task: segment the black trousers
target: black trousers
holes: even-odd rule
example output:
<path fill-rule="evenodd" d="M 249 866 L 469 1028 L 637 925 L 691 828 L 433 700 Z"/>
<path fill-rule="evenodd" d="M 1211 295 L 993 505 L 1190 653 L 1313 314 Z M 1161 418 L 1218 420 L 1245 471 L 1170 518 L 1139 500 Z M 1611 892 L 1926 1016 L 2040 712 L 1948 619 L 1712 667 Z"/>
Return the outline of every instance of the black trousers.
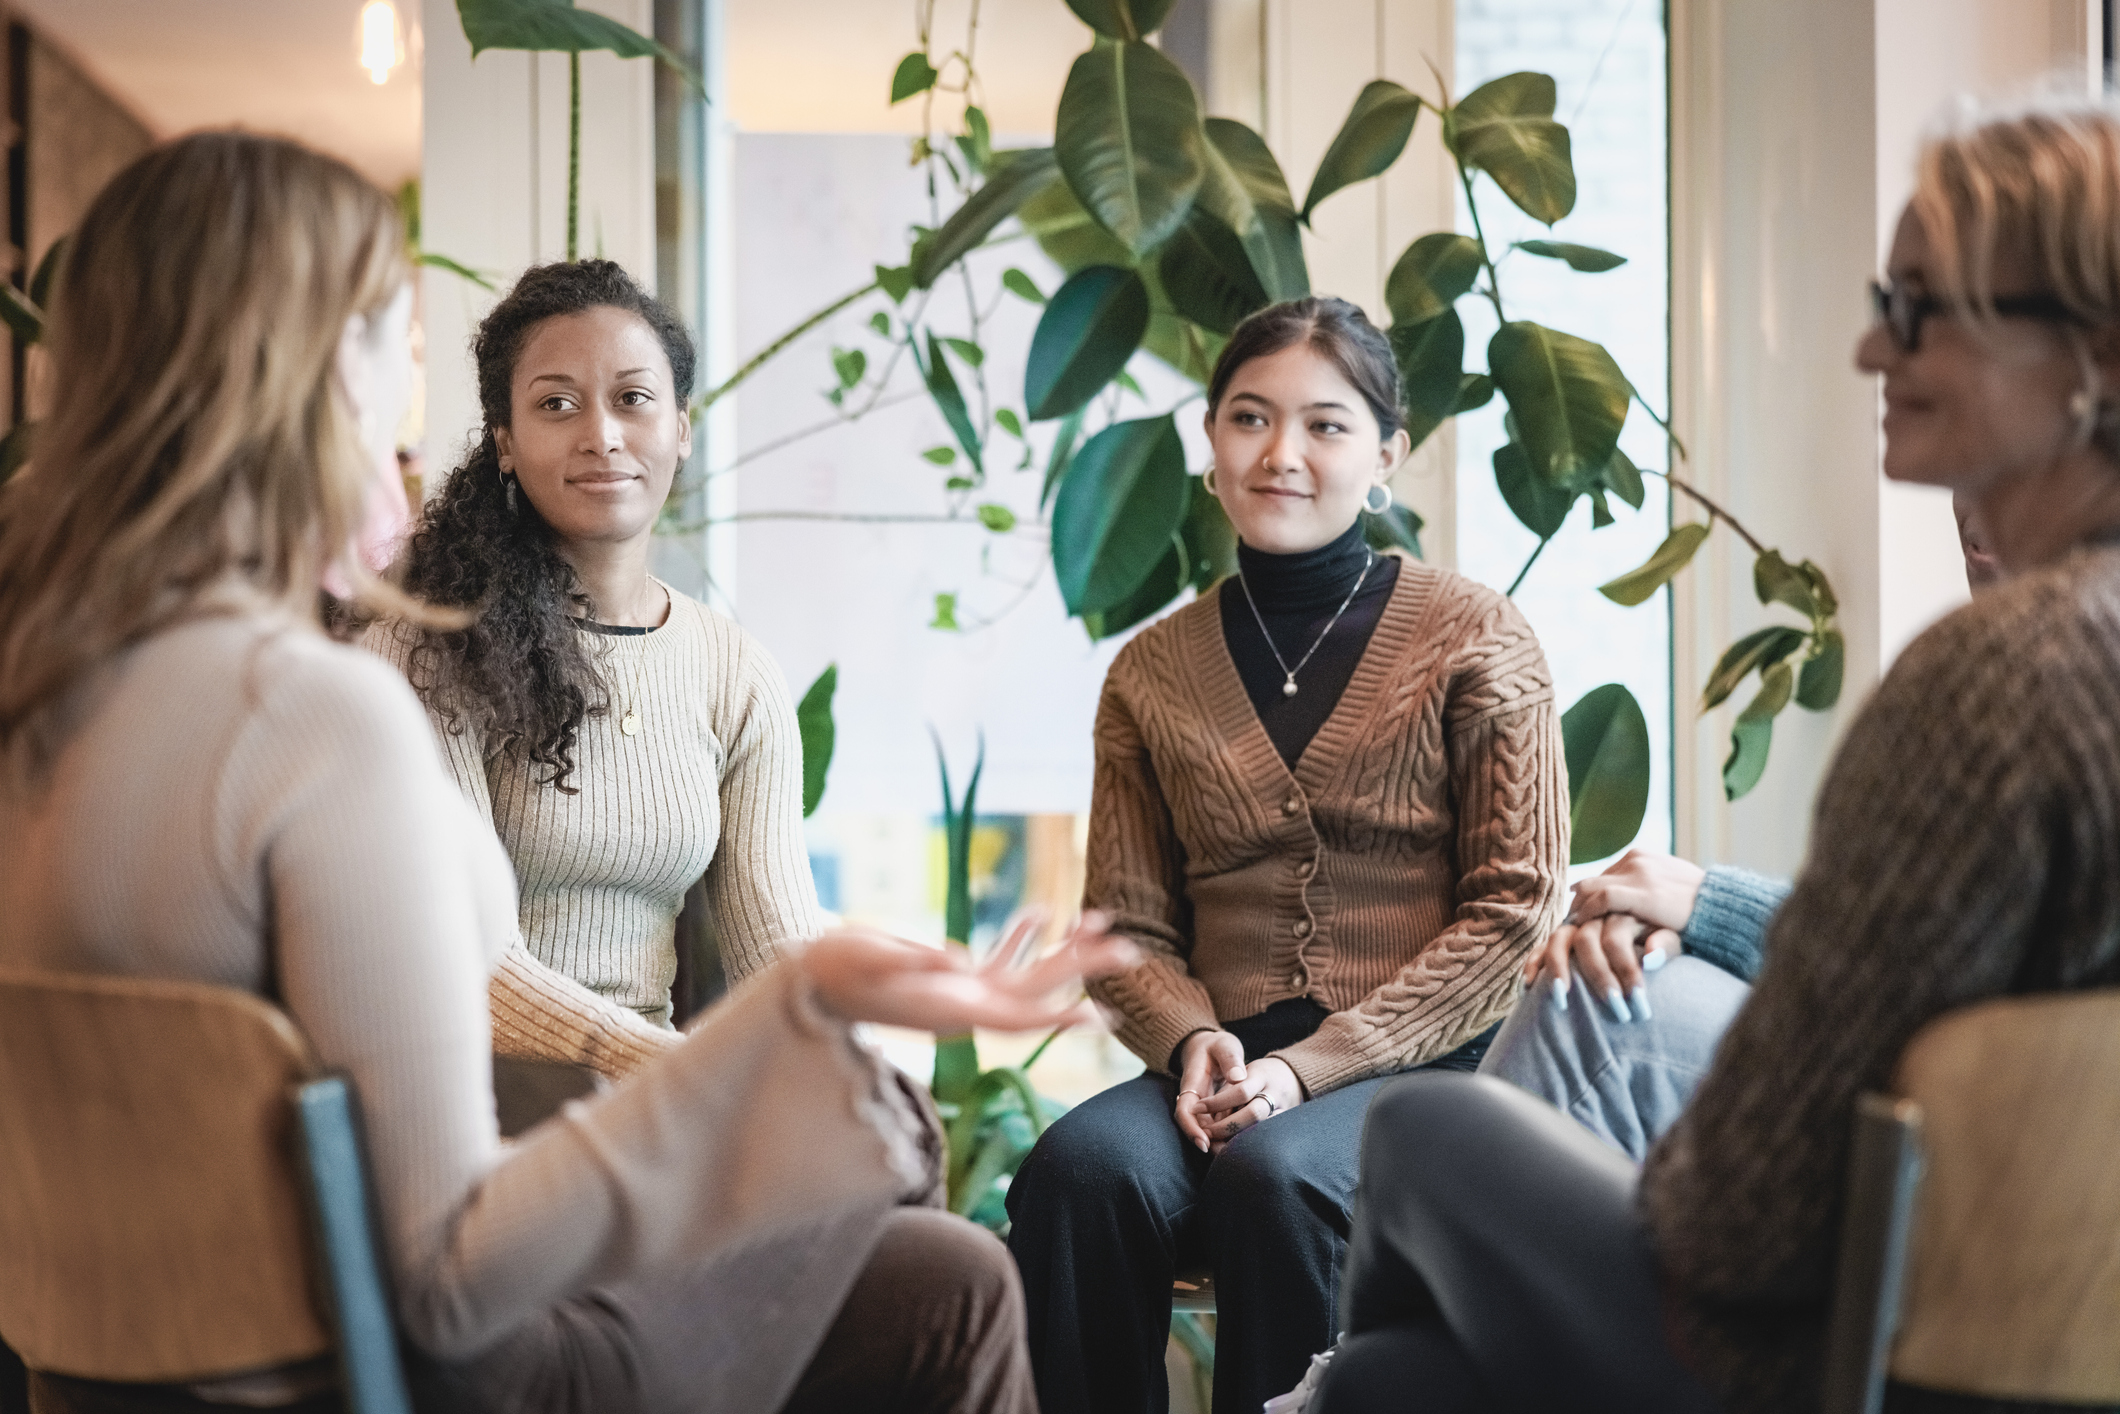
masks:
<path fill-rule="evenodd" d="M 1009 1188 L 1010 1248 L 1023 1275 L 1032 1360 L 1043 1414 L 1160 1414 L 1169 1408 L 1164 1356 L 1171 1316 L 1171 1283 L 1181 1268 L 1212 1267 L 1218 1308 L 1214 1414 L 1256 1414 L 1266 1399 L 1289 1390 L 1334 1338 L 1338 1271 L 1349 1233 L 1363 1114 L 1387 1076 L 1330 1092 L 1245 1130 L 1216 1157 L 1189 1146 L 1171 1118 L 1178 1085 L 1172 1077 L 1152 1072 L 1102 1092 L 1048 1127 Z M 1258 1016 L 1225 1024 L 1254 1059 L 1312 1034 L 1330 1012 L 1311 1000 L 1281 1002 Z M 1489 1039 L 1484 1036 L 1433 1064 L 1468 1071 L 1476 1067 Z"/>

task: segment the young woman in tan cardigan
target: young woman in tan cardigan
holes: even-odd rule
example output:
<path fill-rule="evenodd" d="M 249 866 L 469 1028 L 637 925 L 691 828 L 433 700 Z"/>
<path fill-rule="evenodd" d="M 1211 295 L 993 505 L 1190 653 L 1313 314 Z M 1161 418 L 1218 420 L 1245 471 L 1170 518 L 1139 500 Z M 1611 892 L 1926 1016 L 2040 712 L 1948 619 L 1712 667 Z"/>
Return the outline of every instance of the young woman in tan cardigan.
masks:
<path fill-rule="evenodd" d="M 1358 515 L 1390 505 L 1385 480 L 1407 451 L 1395 365 L 1384 338 L 1346 301 L 1309 299 L 1262 310 L 1237 329 L 1211 379 L 1207 425 L 1215 460 L 1206 482 L 1238 531 L 1240 573 L 1131 641 L 1109 671 L 1099 712 L 1086 898 L 1147 952 L 1146 964 L 1094 990 L 1149 1073 L 1091 1099 L 1049 1128 L 1010 1189 L 1011 1247 L 1025 1276 L 1034 1363 L 1045 1414 L 1127 1414 L 1164 1407 L 1163 1357 L 1175 1273 L 1211 1264 L 1219 1302 L 1216 1414 L 1251 1414 L 1297 1380 L 1334 1333 L 1335 1274 L 1346 1242 L 1362 1113 L 1382 1078 L 1423 1065 L 1470 1070 L 1519 991 L 1522 962 L 1558 918 L 1568 850 L 1567 787 L 1550 676 L 1535 636 L 1505 597 L 1449 572 L 1367 548 Z"/>

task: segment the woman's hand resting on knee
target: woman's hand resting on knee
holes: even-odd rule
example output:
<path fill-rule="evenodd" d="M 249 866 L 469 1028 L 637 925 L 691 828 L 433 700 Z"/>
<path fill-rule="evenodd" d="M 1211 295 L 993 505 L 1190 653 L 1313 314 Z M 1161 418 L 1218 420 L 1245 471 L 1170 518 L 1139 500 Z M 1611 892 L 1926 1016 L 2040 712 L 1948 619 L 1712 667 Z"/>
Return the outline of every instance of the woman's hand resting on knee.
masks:
<path fill-rule="evenodd" d="M 1682 951 L 1680 932 L 1690 918 L 1706 871 L 1687 860 L 1651 851 L 1630 850 L 1606 872 L 1573 885 L 1575 898 L 1565 922 L 1525 961 L 1525 984 L 1534 985 L 1542 974 L 1554 979 L 1556 1004 L 1567 1006 L 1571 961 L 1591 999 L 1600 1000 L 1619 1021 L 1650 1019 L 1643 977 Z"/>
<path fill-rule="evenodd" d="M 949 1034 L 984 1028 L 999 1030 L 1037 1030 L 1094 1019 L 1094 1008 L 1078 994 L 1082 979 L 1113 975 L 1137 965 L 1140 955 L 1134 944 L 1108 934 L 1108 919 L 1095 911 L 1082 917 L 1059 948 L 1025 966 L 1019 960 L 1037 931 L 1037 919 L 1024 919 L 981 961 L 974 963 L 965 948 L 932 948 L 865 927 L 841 927 L 803 946 L 794 963 L 806 972 L 823 1004 L 841 1018 Z"/>
<path fill-rule="evenodd" d="M 1195 1032 L 1181 1047 L 1180 1091 L 1172 1114 L 1179 1129 L 1200 1151 L 1217 1153 L 1245 1128 L 1302 1103 L 1306 1095 L 1300 1081 L 1287 1063 L 1272 1055 L 1246 1066 L 1241 1042 L 1229 1032 L 1216 1030 Z"/>

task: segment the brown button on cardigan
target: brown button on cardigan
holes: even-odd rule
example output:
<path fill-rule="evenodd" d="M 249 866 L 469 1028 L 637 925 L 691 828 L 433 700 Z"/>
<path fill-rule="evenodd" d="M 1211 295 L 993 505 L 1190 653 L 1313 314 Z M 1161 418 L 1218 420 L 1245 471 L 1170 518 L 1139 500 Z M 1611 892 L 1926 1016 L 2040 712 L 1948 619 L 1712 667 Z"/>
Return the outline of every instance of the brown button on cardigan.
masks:
<path fill-rule="evenodd" d="M 1100 700 L 1085 905 L 1105 910 L 1149 955 L 1143 966 L 1091 988 L 1116 1017 L 1120 1041 L 1158 1070 L 1188 1033 L 1252 1015 L 1283 999 L 1310 995 L 1334 1013 L 1313 1036 L 1280 1052 L 1312 1095 L 1435 1059 L 1463 1044 L 1507 1011 L 1518 992 L 1522 958 L 1559 920 L 1568 852 L 1568 790 L 1550 676 L 1535 635 L 1509 600 L 1463 577 L 1409 560 L 1342 699 L 1290 772 L 1261 727 L 1225 645 L 1215 590 L 1138 635 L 1113 662 Z"/>

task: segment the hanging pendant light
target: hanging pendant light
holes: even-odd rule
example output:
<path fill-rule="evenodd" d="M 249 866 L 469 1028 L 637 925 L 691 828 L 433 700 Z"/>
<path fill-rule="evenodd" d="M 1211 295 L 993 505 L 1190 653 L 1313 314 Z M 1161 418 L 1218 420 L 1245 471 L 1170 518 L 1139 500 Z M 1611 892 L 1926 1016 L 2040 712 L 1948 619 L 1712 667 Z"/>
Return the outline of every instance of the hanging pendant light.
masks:
<path fill-rule="evenodd" d="M 390 0 L 368 0 L 360 12 L 359 29 L 359 65 L 367 71 L 375 85 L 386 84 L 391 71 L 405 61 L 405 46 L 397 12 Z"/>

